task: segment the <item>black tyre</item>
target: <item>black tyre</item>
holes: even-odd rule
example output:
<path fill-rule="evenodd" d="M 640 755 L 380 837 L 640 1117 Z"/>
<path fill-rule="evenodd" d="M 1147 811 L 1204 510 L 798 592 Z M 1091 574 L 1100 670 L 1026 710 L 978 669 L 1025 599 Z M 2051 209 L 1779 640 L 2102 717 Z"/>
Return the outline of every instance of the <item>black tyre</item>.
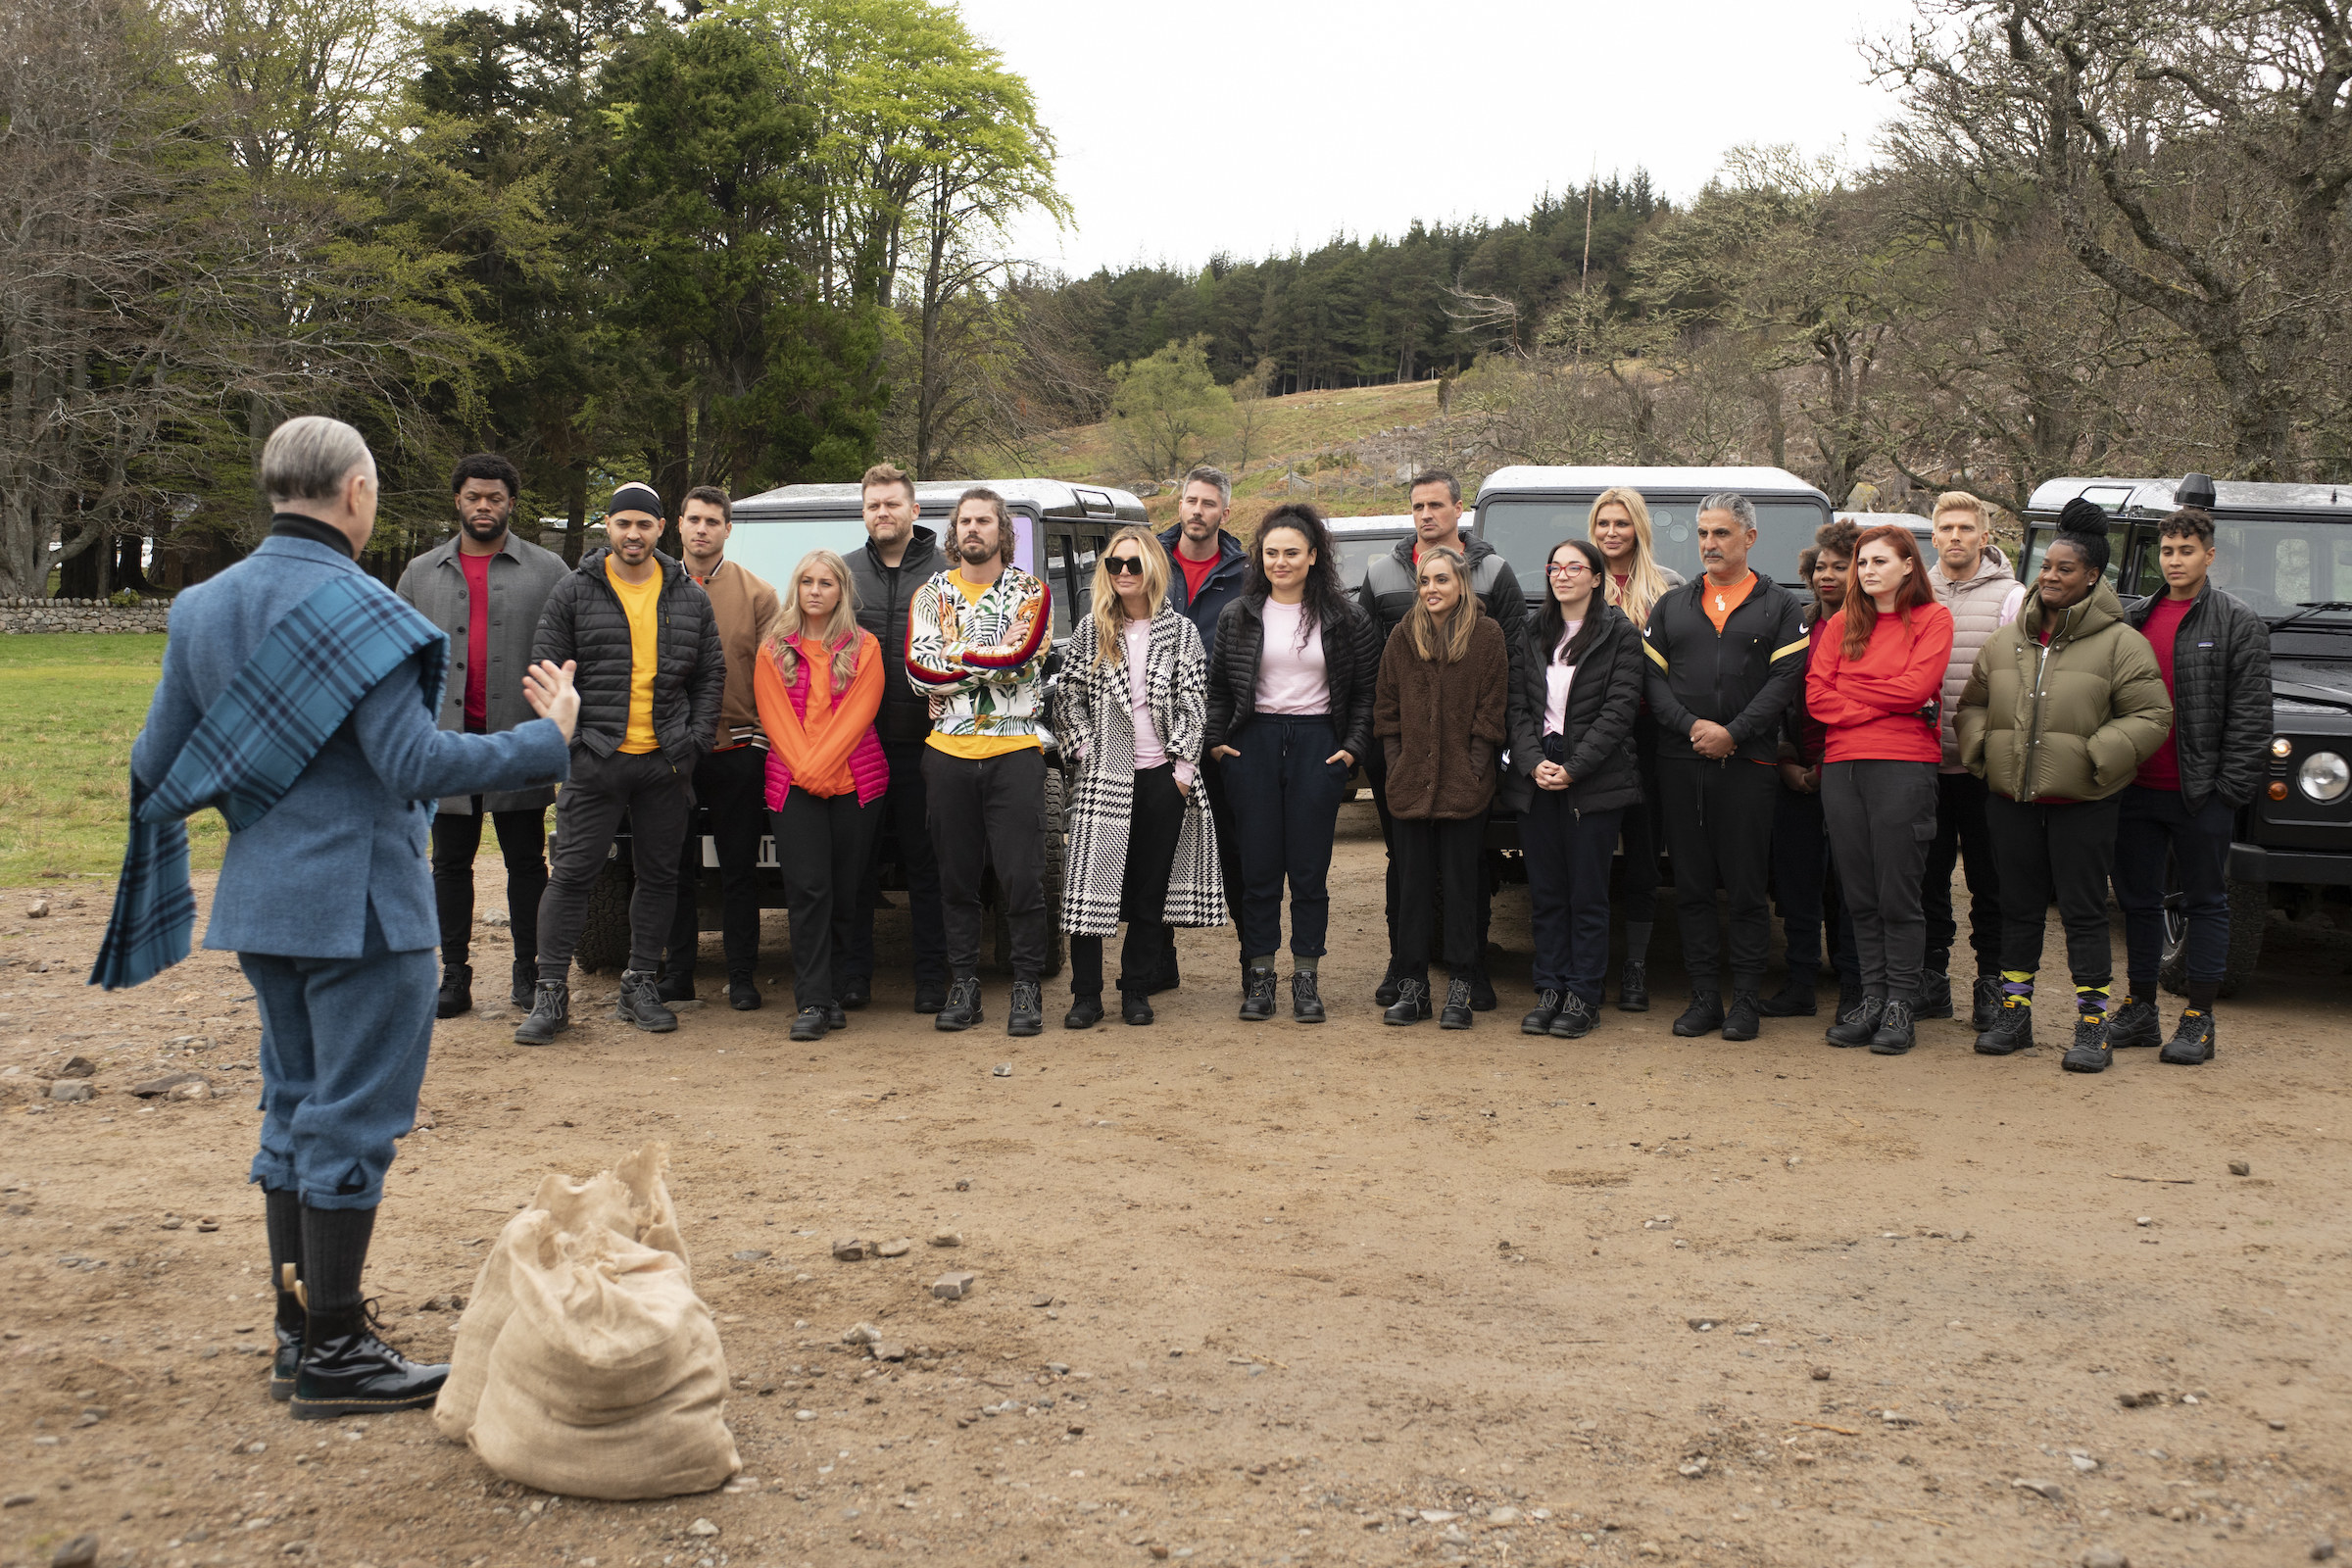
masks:
<path fill-rule="evenodd" d="M 2266 883 L 2232 880 L 2227 885 L 2230 915 L 2226 971 L 2218 992 L 2223 997 L 2234 996 L 2253 977 L 2260 961 L 2270 905 L 2270 889 Z M 2165 921 L 2165 943 L 2159 977 L 2163 988 L 2175 995 L 2185 995 L 2187 984 L 2185 970 L 2186 920 L 2180 911 L 2177 872 L 2168 864 Z"/>
<path fill-rule="evenodd" d="M 574 960 L 584 972 L 619 971 L 627 964 L 631 934 L 629 906 L 633 891 L 633 874 L 621 860 L 608 861 L 590 890 L 583 928 L 574 952 Z"/>
<path fill-rule="evenodd" d="M 1055 977 L 1062 971 L 1065 956 L 1065 939 L 1059 927 L 1066 856 L 1066 840 L 1063 824 L 1064 781 L 1059 767 L 1049 764 L 1046 770 L 1045 794 L 1041 815 L 1041 830 L 1044 840 L 1042 878 L 1048 925 L 1048 947 L 1043 978 Z M 995 965 L 1002 971 L 1011 971 L 1011 933 L 991 876 L 989 890 Z"/>

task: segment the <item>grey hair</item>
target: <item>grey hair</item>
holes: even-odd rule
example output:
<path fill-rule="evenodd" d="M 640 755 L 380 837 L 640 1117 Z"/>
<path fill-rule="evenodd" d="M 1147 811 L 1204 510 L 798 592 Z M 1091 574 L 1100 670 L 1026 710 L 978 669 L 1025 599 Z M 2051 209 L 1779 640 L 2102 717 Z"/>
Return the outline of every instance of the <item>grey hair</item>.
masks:
<path fill-rule="evenodd" d="M 1230 506 L 1232 484 L 1230 478 L 1223 470 L 1207 465 L 1200 465 L 1189 469 L 1178 492 L 1194 483 L 1206 483 L 1216 488 L 1220 497 L 1220 505 Z"/>
<path fill-rule="evenodd" d="M 1758 525 L 1754 505 L 1746 496 L 1734 492 L 1718 492 L 1707 496 L 1700 501 L 1697 512 L 1701 514 L 1712 511 L 1729 512 L 1744 531 L 1755 531 Z"/>
<path fill-rule="evenodd" d="M 260 483 L 265 494 L 272 503 L 297 500 L 326 501 L 336 499 L 346 478 L 356 469 L 372 468 L 372 458 L 363 435 L 350 424 L 330 417 L 310 416 L 292 418 L 277 426 L 266 443 L 260 463 Z"/>

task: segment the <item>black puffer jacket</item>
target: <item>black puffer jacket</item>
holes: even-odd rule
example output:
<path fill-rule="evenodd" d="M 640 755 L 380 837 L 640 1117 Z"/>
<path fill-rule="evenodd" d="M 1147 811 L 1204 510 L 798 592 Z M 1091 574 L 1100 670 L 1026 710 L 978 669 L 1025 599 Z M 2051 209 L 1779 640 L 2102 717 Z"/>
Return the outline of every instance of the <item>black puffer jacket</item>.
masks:
<path fill-rule="evenodd" d="M 1225 744 L 1254 716 L 1255 689 L 1264 635 L 1263 595 L 1246 595 L 1230 603 L 1220 614 L 1209 664 L 1204 751 Z M 1353 603 L 1343 599 L 1344 626 L 1322 629 L 1322 643 L 1328 673 L 1331 717 L 1342 749 L 1363 763 L 1373 747 L 1372 712 L 1383 645 L 1368 616 Z"/>
<path fill-rule="evenodd" d="M 632 670 L 632 646 L 627 614 L 607 576 L 608 549 L 596 551 L 560 581 L 549 596 L 532 643 L 531 661 L 578 662 L 575 684 L 582 702 L 573 743 L 601 758 L 612 756 L 626 736 Z M 653 696 L 653 724 L 662 755 L 675 768 L 690 770 L 708 749 L 717 725 L 727 674 L 723 646 L 710 600 L 676 561 L 658 552 L 654 555 L 664 579 L 657 602 L 658 651 Z"/>
<path fill-rule="evenodd" d="M 913 688 L 904 674 L 910 606 L 916 591 L 947 564 L 931 529 L 915 526 L 898 568 L 883 565 L 871 543 L 846 557 L 858 597 L 857 623 L 876 638 L 884 661 L 883 696 L 874 725 L 879 739 L 887 744 L 921 743 L 932 729 L 928 695 Z"/>
<path fill-rule="evenodd" d="M 1658 721 L 1658 757 L 1669 761 L 1698 760 L 1689 735 L 1694 720 L 1705 719 L 1725 726 L 1735 743 L 1734 758 L 1769 764 L 1776 761 L 1784 712 L 1802 698 L 1809 651 L 1805 605 L 1771 579 L 1760 575 L 1743 602 L 1729 612 L 1724 629 L 1719 634 L 1701 601 L 1711 586 L 1704 575 L 1662 596 L 1652 607 L 1645 636 L 1647 700 Z"/>
<path fill-rule="evenodd" d="M 2172 697 L 2182 804 L 2192 813 L 2217 792 L 2233 809 L 2254 799 L 2267 775 L 2273 720 L 2268 623 L 2255 611 L 2208 581 L 2180 623 L 2174 644 Z M 2143 632 L 2161 595 L 2151 595 L 2126 610 L 2126 622 Z"/>
<path fill-rule="evenodd" d="M 1633 731 L 1644 689 L 1642 638 L 1619 609 L 1603 605 L 1597 611 L 1602 622 L 1578 655 L 1576 674 L 1570 686 L 1562 731 L 1567 747 L 1566 767 L 1573 781 L 1563 795 L 1575 810 L 1595 812 L 1632 807 L 1642 800 Z M 1539 646 L 1538 620 L 1531 615 L 1524 626 L 1521 658 L 1513 662 L 1513 688 L 1509 718 L 1510 754 L 1498 805 L 1511 810 L 1526 811 L 1535 795 L 1534 770 L 1544 759 L 1542 743 L 1547 699 L 1546 673 L 1552 650 Z"/>

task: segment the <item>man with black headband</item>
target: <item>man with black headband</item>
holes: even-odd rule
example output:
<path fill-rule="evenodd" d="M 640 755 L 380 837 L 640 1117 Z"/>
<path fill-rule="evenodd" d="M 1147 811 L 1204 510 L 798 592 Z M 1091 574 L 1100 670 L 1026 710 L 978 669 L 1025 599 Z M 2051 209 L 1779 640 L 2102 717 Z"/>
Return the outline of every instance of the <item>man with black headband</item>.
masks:
<path fill-rule="evenodd" d="M 551 594 L 534 640 L 533 660 L 576 661 L 582 713 L 572 745 L 570 780 L 562 793 L 548 887 L 540 908 L 538 978 L 532 1012 L 515 1033 L 517 1044 L 548 1045 L 568 1025 L 568 971 L 585 919 L 590 889 L 606 862 L 623 812 L 631 822 L 635 886 L 630 907 L 630 954 L 614 1015 L 652 1033 L 675 1030 L 677 1018 L 659 997 L 655 972 L 674 915 L 681 846 L 691 818 L 694 768 L 712 745 L 725 688 L 726 659 L 710 600 L 681 564 L 656 551 L 664 516 L 662 501 L 651 486 L 630 482 L 614 493 L 606 521 L 608 546 L 585 559 Z"/>

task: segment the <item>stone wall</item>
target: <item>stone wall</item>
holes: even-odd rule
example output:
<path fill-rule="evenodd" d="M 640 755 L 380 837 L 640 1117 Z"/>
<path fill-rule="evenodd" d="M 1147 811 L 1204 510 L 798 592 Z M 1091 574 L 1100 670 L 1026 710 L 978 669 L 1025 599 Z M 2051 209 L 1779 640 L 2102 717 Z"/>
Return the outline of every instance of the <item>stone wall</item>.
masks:
<path fill-rule="evenodd" d="M 161 633 L 168 629 L 169 602 L 152 602 L 133 608 L 121 608 L 96 600 L 0 598 L 0 634 L 50 633 Z"/>

